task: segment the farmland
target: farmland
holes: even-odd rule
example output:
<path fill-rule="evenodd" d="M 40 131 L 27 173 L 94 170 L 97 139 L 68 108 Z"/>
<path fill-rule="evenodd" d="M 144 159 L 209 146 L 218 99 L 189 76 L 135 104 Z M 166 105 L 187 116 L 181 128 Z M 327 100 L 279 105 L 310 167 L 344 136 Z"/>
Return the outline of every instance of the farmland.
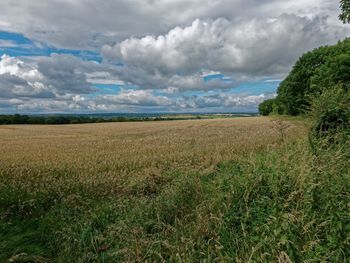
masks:
<path fill-rule="evenodd" d="M 350 0 L 276 1 L 213 0 L 201 2 L 192 0 L 104 1 L 19 1 L 1 0 L 0 24 L 0 263 L 111 263 L 120 262 L 219 263 L 223 262 L 246 263 L 350 263 Z"/>
<path fill-rule="evenodd" d="M 331 207 L 325 212 L 322 207 L 309 209 L 312 198 L 334 200 L 346 191 L 347 181 L 340 181 L 325 192 L 328 196 L 310 194 L 309 185 L 314 185 L 315 180 L 329 180 L 319 175 L 319 169 L 329 166 L 343 174 L 346 166 L 314 159 L 306 149 L 306 131 L 305 122 L 289 118 L 250 117 L 246 118 L 234 118 L 153 122 L 113 123 L 52 126 L 13 125 L 0 127 L 0 261 L 21 262 L 140 262 L 169 261 L 173 262 L 224 261 L 246 262 L 250 259 L 285 262 L 289 259 L 310 259 L 327 260 L 331 256 L 343 257 L 343 249 L 348 245 L 324 247 L 318 232 L 333 235 L 332 224 L 338 220 L 330 218 L 326 224 L 316 216 L 323 211 L 324 217 L 333 215 Z M 347 196 L 343 196 L 342 203 L 336 203 L 339 216 L 346 216 Z M 306 231 L 304 240 L 297 238 L 300 227 Z M 311 253 L 315 247 L 322 249 L 319 254 Z"/>
<path fill-rule="evenodd" d="M 200 170 L 213 168 L 220 161 L 235 159 L 237 156 L 257 150 L 266 146 L 278 142 L 279 136 L 274 123 L 266 118 L 241 118 L 237 119 L 226 119 L 158 122 L 116 123 L 94 124 L 59 126 L 0 126 L 1 148 L 0 158 L 2 167 L 27 171 L 46 172 L 52 170 L 70 170 L 86 176 L 91 175 L 98 176 L 102 179 L 109 177 L 117 178 L 123 176 L 144 176 L 151 170 Z M 297 127 L 290 127 L 289 133 L 293 135 L 300 131 Z"/>
<path fill-rule="evenodd" d="M 184 178 L 190 174 L 208 174 L 216 170 L 218 163 L 236 159 L 268 147 L 275 147 L 279 142 L 278 130 L 269 118 L 248 118 L 155 122 L 113 123 L 55 126 L 12 125 L 0 127 L 1 148 L 0 157 L 2 220 L 21 225 L 25 222 L 38 222 L 38 217 L 50 217 L 47 212 L 54 211 L 63 206 L 66 213 L 77 213 L 77 215 L 61 215 L 63 220 L 72 219 L 78 216 L 84 222 L 92 219 L 86 213 L 98 213 L 95 206 L 105 201 L 107 205 L 120 205 L 127 200 L 143 200 L 158 195 L 176 180 Z M 36 255 L 48 256 L 47 251 L 53 250 L 39 244 L 33 248 L 27 248 L 26 238 L 41 239 L 39 230 L 25 228 L 16 233 L 7 225 L 3 225 L 9 242 L 2 243 L 2 250 L 7 252 L 2 259 L 15 255 L 19 252 L 30 252 Z M 295 124 L 288 128 L 288 135 L 292 137 L 302 133 L 303 129 Z M 130 251 L 122 250 L 121 255 L 133 258 L 135 251 L 130 247 Z M 67 227 L 68 222 L 61 222 L 59 228 Z M 86 252 L 82 252 L 76 256 L 82 256 Z M 15 243 L 11 246 L 11 238 Z M 173 191 L 171 185 L 169 191 Z"/>

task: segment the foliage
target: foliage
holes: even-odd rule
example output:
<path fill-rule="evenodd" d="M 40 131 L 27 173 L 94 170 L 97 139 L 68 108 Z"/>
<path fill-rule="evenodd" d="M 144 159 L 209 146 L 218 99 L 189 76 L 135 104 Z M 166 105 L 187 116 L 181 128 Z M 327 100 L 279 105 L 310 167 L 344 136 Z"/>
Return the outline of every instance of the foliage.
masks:
<path fill-rule="evenodd" d="M 350 91 L 350 48 L 348 53 L 344 53 L 333 57 L 328 58 L 326 63 L 318 68 L 315 73 L 311 78 L 311 89 L 320 93 L 330 88 L 331 89 L 336 86 L 340 86 L 346 91 Z"/>
<path fill-rule="evenodd" d="M 350 131 L 350 111 L 349 107 L 350 103 L 350 93 L 345 90 L 341 85 L 339 85 L 327 90 L 321 94 L 312 98 L 311 103 L 309 116 L 311 117 L 312 125 L 309 137 L 310 142 L 313 149 L 316 150 L 321 147 L 327 149 L 341 143 L 345 140 L 349 139 Z"/>
<path fill-rule="evenodd" d="M 113 119 L 107 118 L 108 119 L 91 117 L 70 115 L 60 116 L 42 116 L 34 115 L 32 116 L 16 114 L 13 115 L 0 115 L 0 125 L 3 124 L 68 124 L 91 123 L 96 123 L 116 121 L 125 121 L 124 117 L 112 118 Z"/>
<path fill-rule="evenodd" d="M 335 86 L 342 86 L 344 89 L 349 90 L 350 76 L 350 39 L 347 39 L 333 46 L 326 46 L 318 48 L 305 54 L 297 61 L 292 70 L 285 80 L 280 85 L 278 89 L 278 95 L 275 102 L 275 109 L 274 111 L 280 114 L 297 115 L 303 114 L 307 112 L 311 104 L 310 100 L 328 89 L 331 89 Z"/>
<path fill-rule="evenodd" d="M 315 134 L 317 138 L 328 137 L 333 135 L 344 130 L 349 129 L 349 114 L 346 110 L 339 108 L 333 108 L 335 109 L 330 109 L 325 112 L 320 118 L 317 122 L 316 126 L 314 128 Z"/>
<path fill-rule="evenodd" d="M 339 17 L 342 22 L 343 20 L 343 23 L 350 23 L 350 1 L 348 0 L 341 0 L 340 3 L 341 11 L 342 11 Z"/>
<path fill-rule="evenodd" d="M 268 99 L 270 100 L 265 100 L 264 102 L 259 105 L 259 113 L 264 116 L 268 116 L 269 114 L 273 112 L 274 108 L 275 99 Z"/>
<path fill-rule="evenodd" d="M 279 149 L 259 155 L 252 161 L 241 165 L 241 173 L 244 179 L 234 179 L 235 185 L 232 190 L 234 193 L 231 206 L 225 216 L 225 221 L 221 230 L 221 244 L 232 261 L 245 262 L 348 262 L 350 248 L 347 242 L 350 233 L 347 204 L 350 200 L 349 155 L 349 143 L 345 147 L 323 152 L 317 157 L 311 154 L 305 144 L 288 144 Z M 237 178 L 238 174 L 232 172 L 232 176 Z"/>

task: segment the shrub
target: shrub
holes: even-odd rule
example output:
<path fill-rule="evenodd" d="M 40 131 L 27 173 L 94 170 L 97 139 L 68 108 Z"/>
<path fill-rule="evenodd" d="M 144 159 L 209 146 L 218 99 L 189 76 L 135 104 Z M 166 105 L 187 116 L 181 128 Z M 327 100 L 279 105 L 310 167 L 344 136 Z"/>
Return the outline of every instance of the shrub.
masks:
<path fill-rule="evenodd" d="M 343 89 L 343 86 L 335 86 L 325 91 L 320 95 L 315 97 L 311 100 L 310 115 L 313 121 L 312 127 L 310 133 L 310 140 L 311 146 L 315 149 L 316 144 L 326 146 L 327 148 L 332 145 L 346 140 L 350 131 L 350 113 L 349 109 L 350 103 L 350 93 Z"/>
<path fill-rule="evenodd" d="M 314 128 L 315 135 L 319 138 L 331 136 L 337 133 L 347 129 L 349 128 L 349 115 L 347 111 L 343 109 L 339 108 L 335 108 L 333 109 L 329 109 L 318 119 Z"/>

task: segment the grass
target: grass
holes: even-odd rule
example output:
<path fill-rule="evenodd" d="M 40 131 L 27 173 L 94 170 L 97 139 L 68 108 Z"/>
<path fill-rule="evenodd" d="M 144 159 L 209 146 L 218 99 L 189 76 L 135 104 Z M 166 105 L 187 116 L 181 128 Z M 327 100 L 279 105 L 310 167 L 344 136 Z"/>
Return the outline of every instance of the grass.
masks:
<path fill-rule="evenodd" d="M 0 261 L 25 262 L 220 262 L 344 262 L 350 257 L 350 230 L 349 225 L 350 183 L 349 177 L 350 165 L 346 146 L 316 155 L 309 151 L 305 127 L 298 121 L 272 121 L 268 118 L 239 118 L 235 119 L 196 120 L 153 123 L 122 123 L 68 126 L 0 126 L 1 153 L 0 160 Z"/>

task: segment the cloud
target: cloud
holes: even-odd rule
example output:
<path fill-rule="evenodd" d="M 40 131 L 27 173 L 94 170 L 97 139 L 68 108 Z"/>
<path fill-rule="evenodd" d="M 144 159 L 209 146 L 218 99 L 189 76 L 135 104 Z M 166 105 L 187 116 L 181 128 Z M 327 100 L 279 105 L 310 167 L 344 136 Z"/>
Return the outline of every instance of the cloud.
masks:
<path fill-rule="evenodd" d="M 0 48 L 8 48 L 17 47 L 18 45 L 15 41 L 9 40 L 0 39 Z"/>
<path fill-rule="evenodd" d="M 101 102 L 101 104 L 118 105 L 124 105 L 131 106 L 129 105 L 140 106 L 168 106 L 172 104 L 172 101 L 168 98 L 164 96 L 155 96 L 151 91 L 139 90 L 126 90 L 128 91 L 123 91 L 116 95 L 106 95 L 97 97 L 97 102 Z"/>
<path fill-rule="evenodd" d="M 156 36 L 148 35 L 141 38 L 131 37 L 112 46 L 106 45 L 101 49 L 106 62 L 120 63 L 124 65 L 115 73 L 125 82 L 143 89 L 170 89 L 174 91 L 225 89 L 232 88 L 245 81 L 269 78 L 281 79 L 287 74 L 299 56 L 310 49 L 322 45 L 335 43 L 340 39 L 344 38 L 349 31 L 345 28 L 328 24 L 328 17 L 322 16 L 307 17 L 288 14 L 283 14 L 276 18 L 262 18 L 242 21 L 238 23 L 233 21 L 221 18 L 214 20 L 202 20 L 196 19 L 189 27 L 175 27 L 165 34 Z M 215 72 L 226 76 L 226 80 L 222 79 L 202 80 L 206 72 Z"/>
<path fill-rule="evenodd" d="M 121 84 L 121 90 L 115 93 L 101 94 L 92 84 L 95 80 L 99 82 L 110 81 L 116 69 L 96 62 L 84 61 L 70 55 L 56 55 L 48 57 L 41 57 L 29 59 L 21 59 L 3 55 L 0 61 L 0 109 L 4 112 L 105 112 L 119 111 L 123 112 L 162 111 L 205 111 L 211 108 L 218 110 L 234 109 L 238 107 L 255 108 L 258 103 L 264 99 L 265 95 L 254 96 L 247 94 L 231 94 L 229 90 L 223 88 L 222 92 L 208 95 L 181 96 L 181 88 L 194 89 L 205 85 L 213 91 L 211 87 L 227 81 L 225 77 L 215 72 L 204 73 L 208 80 L 204 80 L 202 75 L 185 78 L 177 76 L 170 79 L 167 83 L 171 84 L 167 90 L 147 89 L 141 89 Z"/>
<path fill-rule="evenodd" d="M 6 55 L 2 55 L 0 62 L 0 90 L 2 98 L 17 98 L 26 97 L 47 98 L 54 97 L 54 94 L 42 83 L 43 79 L 43 75 L 32 65 L 26 63 L 16 58 L 11 57 Z"/>
<path fill-rule="evenodd" d="M 208 21 L 196 20 L 189 26 L 184 28 L 176 27 L 164 35 L 155 36 L 149 35 L 142 38 L 129 38 L 113 46 L 103 46 L 102 53 L 105 58 L 121 62 L 127 67 L 140 68 L 150 75 L 171 76 L 178 74 L 189 75 L 205 71 L 213 70 L 229 74 L 266 75 L 270 74 L 286 73 L 297 57 L 307 50 L 322 44 L 334 43 L 341 37 L 345 37 L 347 31 L 340 29 L 336 30 L 327 24 L 327 18 L 318 16 L 310 18 L 284 14 L 274 19 L 256 19 L 240 23 L 236 23 L 222 18 Z"/>
<path fill-rule="evenodd" d="M 0 74 L 5 74 L 7 73 L 14 76 L 17 76 L 29 82 L 41 81 L 42 77 L 41 73 L 32 65 L 21 60 L 4 54 L 4 55 L 1 56 L 0 65 Z"/>
<path fill-rule="evenodd" d="M 62 55 L 54 54 L 48 57 L 44 57 L 28 58 L 22 59 L 5 55 L 1 55 L 0 66 L 0 84 L 1 97 L 14 98 L 36 97 L 37 98 L 69 98 L 77 94 L 90 94 L 96 92 L 96 88 L 92 85 L 94 81 L 93 77 L 95 76 L 98 83 L 104 82 L 111 82 L 111 77 L 108 72 L 103 71 L 109 69 L 96 62 L 90 61 L 84 61 L 72 55 Z"/>
<path fill-rule="evenodd" d="M 87 49 L 98 49 L 105 44 L 110 44 L 121 41 L 132 36 L 142 36 L 146 34 L 152 34 L 159 35 L 177 26 L 186 26 L 196 19 L 214 19 L 221 17 L 236 22 L 243 18 L 248 20 L 252 18 L 277 17 L 284 12 L 305 15 L 326 13 L 336 19 L 338 10 L 338 1 L 330 0 L 287 0 L 283 1 L 277 0 L 159 0 L 107 0 L 101 1 L 87 0 L 54 1 L 2 0 L 0 11 L 0 30 L 22 33 L 29 38 L 60 48 Z"/>
<path fill-rule="evenodd" d="M 201 111 L 203 109 L 218 108 L 222 110 L 242 108 L 250 109 L 254 109 L 263 101 L 268 98 L 271 98 L 275 96 L 275 94 L 261 94 L 257 95 L 237 94 L 224 94 L 220 93 L 222 94 L 218 94 L 203 96 L 198 96 L 184 97 L 176 102 L 178 106 L 184 109 L 188 109 L 197 110 Z"/>
<path fill-rule="evenodd" d="M 95 71 L 97 72 L 87 73 L 86 72 L 87 82 L 94 84 L 111 85 L 124 85 L 125 83 L 116 76 L 113 75 L 112 72 L 104 71 Z"/>
<path fill-rule="evenodd" d="M 109 72 L 110 66 L 91 61 L 84 61 L 71 55 L 62 55 L 54 54 L 49 57 L 40 57 L 24 60 L 6 55 L 2 56 L 0 62 L 0 80 L 1 106 L 7 105 L 9 109 L 14 106 L 16 110 L 29 111 L 59 112 L 74 111 L 100 111 L 116 109 L 120 110 L 124 107 L 149 107 L 168 106 L 173 103 L 167 97 L 153 94 L 151 90 L 123 90 L 117 94 L 99 95 L 97 88 L 94 88 L 92 84 L 111 83 L 123 85 L 113 74 L 113 72 Z"/>
<path fill-rule="evenodd" d="M 51 113 L 58 112 L 60 113 L 65 112 L 85 113 L 92 112 L 141 112 L 145 111 L 150 112 L 216 112 L 255 111 L 258 104 L 267 98 L 274 97 L 270 94 L 251 95 L 239 94 L 219 94 L 204 96 L 186 96 L 179 98 L 169 98 L 165 96 L 154 95 L 151 91 L 123 91 L 117 95 L 100 95 L 93 98 L 88 97 L 76 96 L 65 100 L 53 99 L 16 99 L 0 101 L 0 109 L 4 106 L 7 110 L 12 109 L 28 112 L 47 112 Z"/>
<path fill-rule="evenodd" d="M 54 54 L 49 57 L 40 57 L 37 61 L 38 70 L 44 77 L 43 84 L 60 95 L 68 93 L 73 94 L 85 94 L 94 92 L 95 90 L 87 80 L 86 73 L 94 71 L 98 66 L 98 64 L 94 62 L 89 62 L 83 61 L 78 58 L 71 55 L 62 55 Z"/>
<path fill-rule="evenodd" d="M 64 111 L 80 112 L 99 111 L 193 111 L 243 109 L 255 109 L 260 101 L 274 95 L 254 90 L 255 94 L 243 93 L 237 94 L 236 87 L 243 83 L 254 82 L 278 84 L 286 75 L 301 54 L 320 45 L 333 44 L 349 35 L 350 28 L 341 24 L 337 18 L 339 12 L 338 1 L 330 0 L 177 0 L 108 0 L 102 1 L 88 0 L 52 1 L 2 0 L 0 11 L 0 31 L 15 32 L 17 37 L 9 34 L 0 39 L 0 49 L 10 52 L 27 44 L 26 50 L 44 51 L 25 54 L 63 53 L 44 56 L 14 57 L 3 55 L 0 61 L 0 109 L 47 112 Z M 24 36 L 28 38 L 23 44 Z"/>

